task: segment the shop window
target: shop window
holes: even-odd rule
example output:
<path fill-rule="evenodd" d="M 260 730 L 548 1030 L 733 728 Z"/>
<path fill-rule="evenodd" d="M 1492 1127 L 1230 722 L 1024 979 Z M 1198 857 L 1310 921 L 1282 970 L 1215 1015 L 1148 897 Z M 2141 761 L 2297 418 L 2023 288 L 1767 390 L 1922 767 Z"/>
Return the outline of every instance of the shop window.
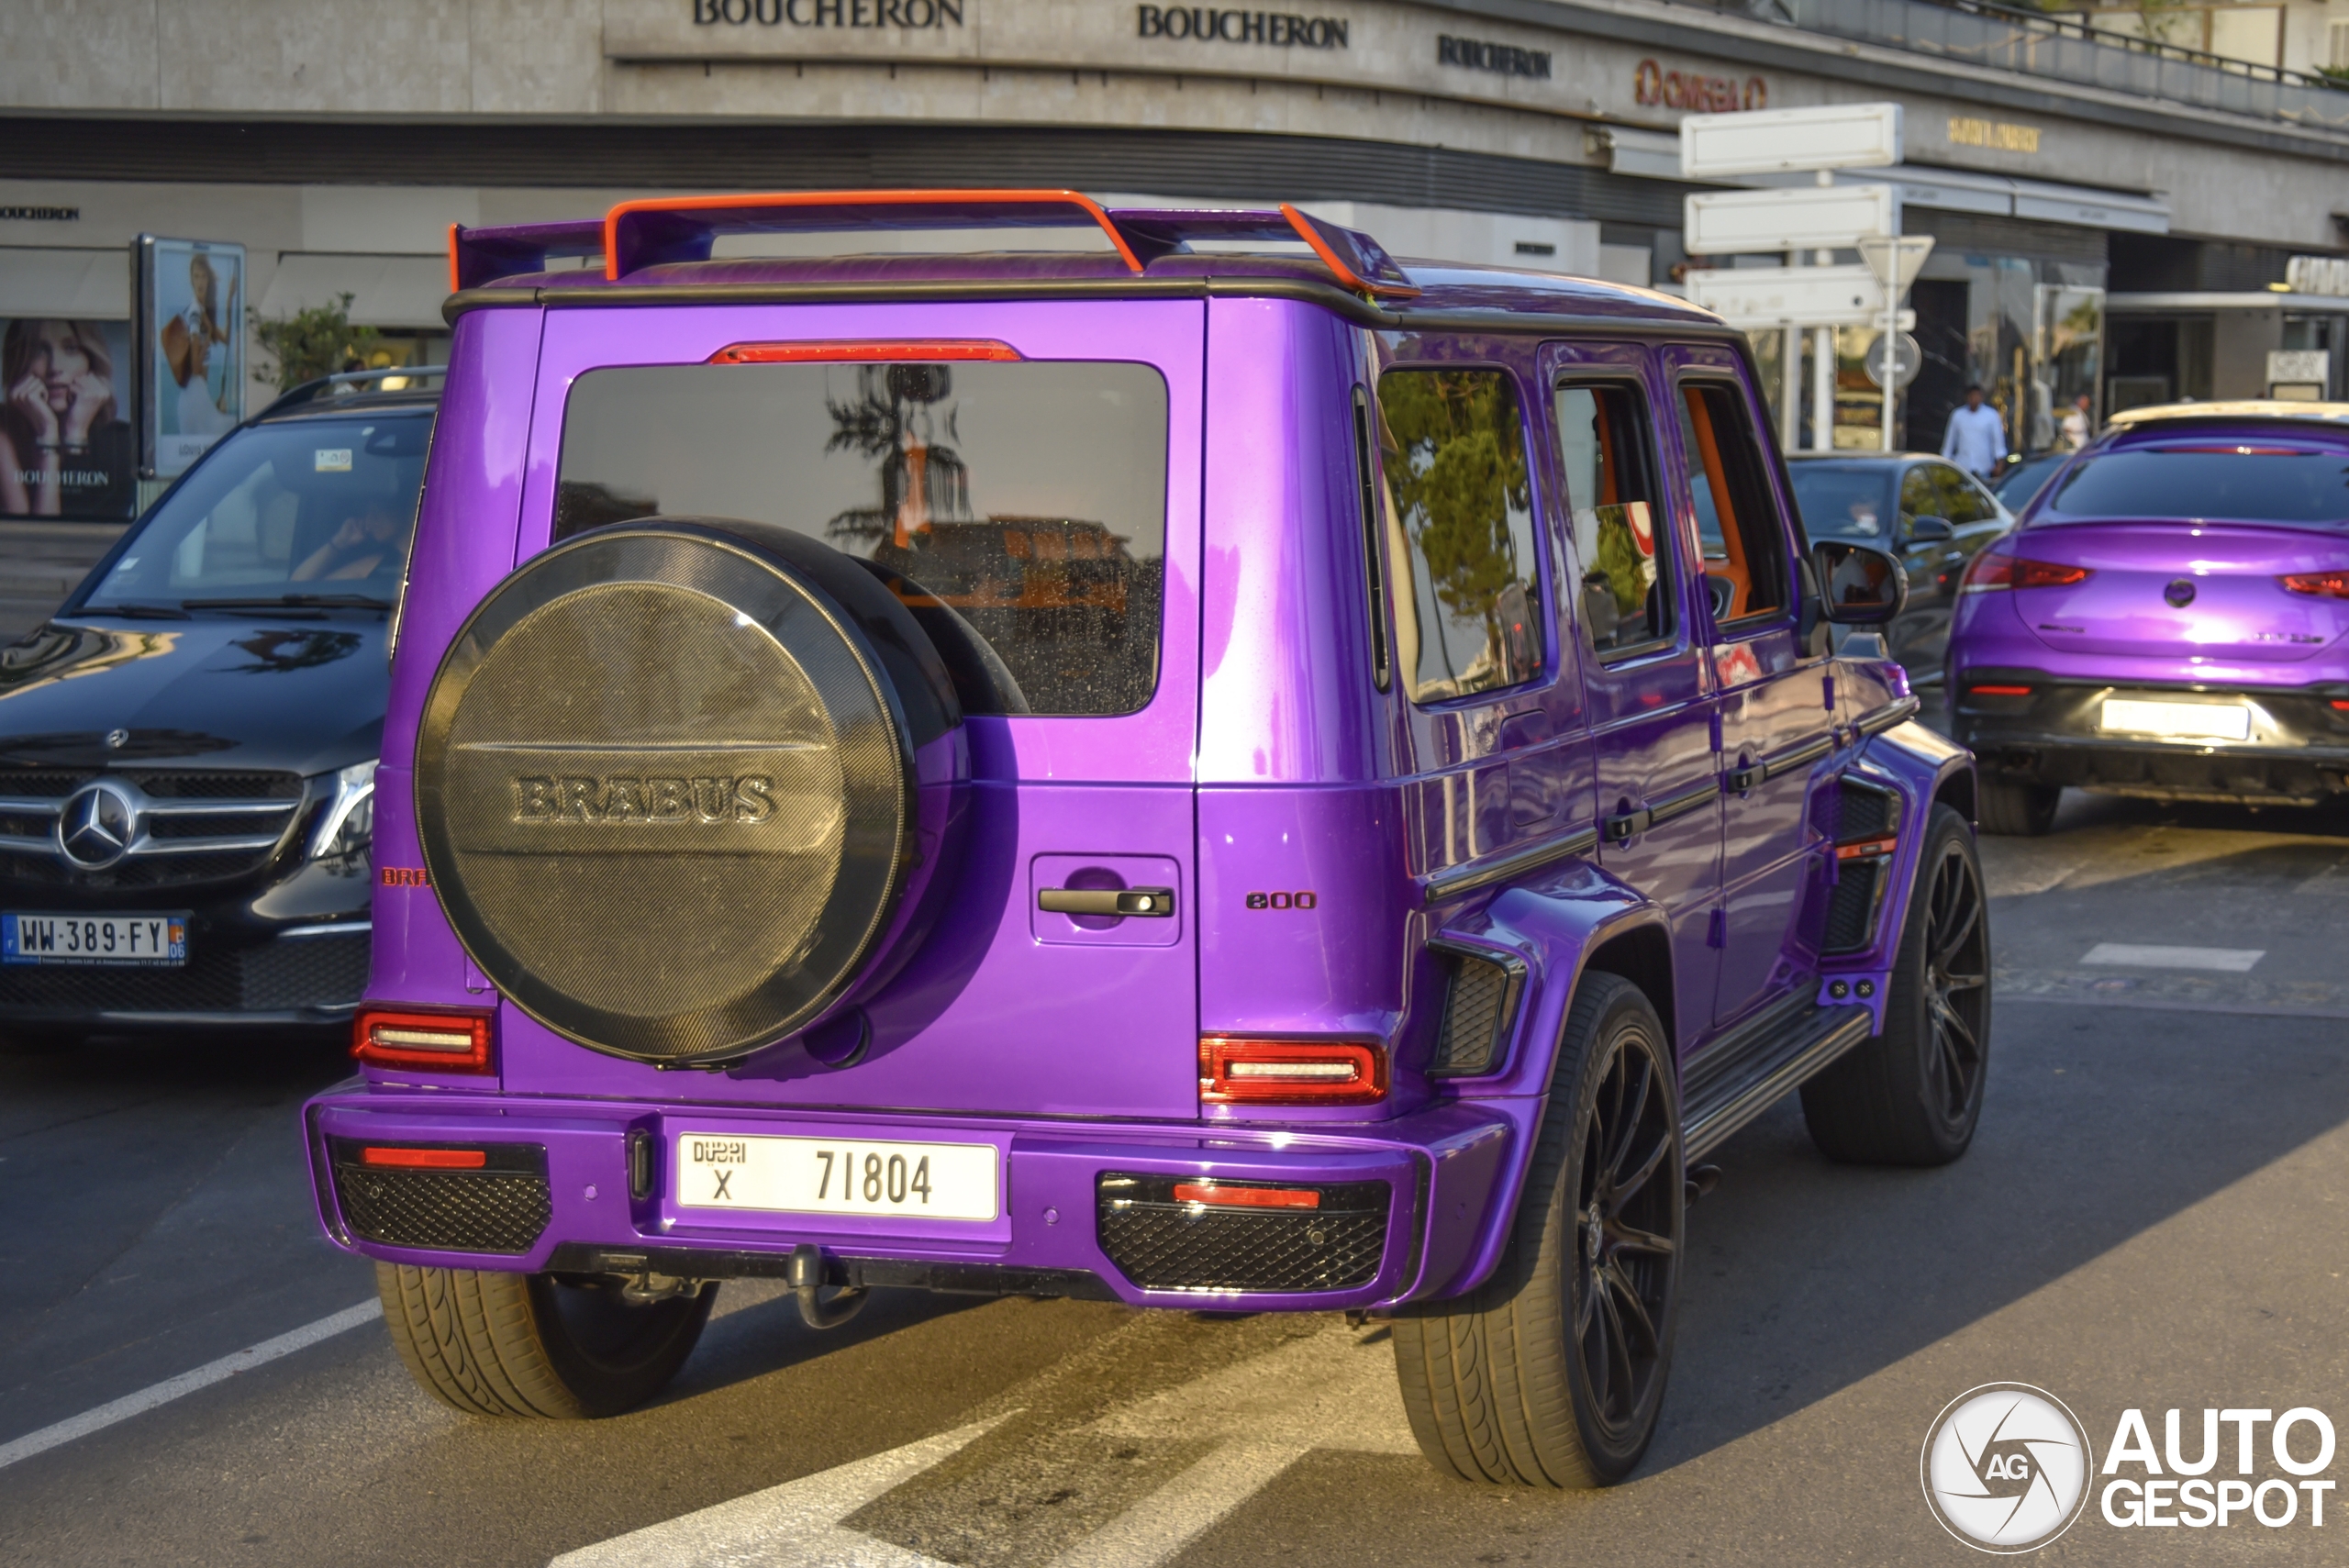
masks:
<path fill-rule="evenodd" d="M 1691 382 L 1681 386 L 1678 404 L 1685 468 L 1698 518 L 1704 569 L 1715 622 L 1731 623 L 1781 613 L 1788 606 L 1789 562 L 1784 529 L 1761 461 L 1762 447 L 1738 388 L 1727 383 Z"/>
<path fill-rule="evenodd" d="M 1579 617 L 1599 658 L 1610 662 L 1651 651 L 1672 639 L 1675 628 L 1671 530 L 1659 530 L 1653 454 L 1641 391 L 1635 384 L 1564 384 L 1555 391 L 1553 406 L 1576 558 L 1580 572 Z"/>
<path fill-rule="evenodd" d="M 1513 377 L 1499 370 L 1404 369 L 1384 374 L 1377 391 L 1390 567 L 1398 578 L 1392 595 L 1397 661 L 1412 699 L 1423 704 L 1522 684 L 1541 674 L 1543 656 L 1540 583 L 1522 419 Z"/>

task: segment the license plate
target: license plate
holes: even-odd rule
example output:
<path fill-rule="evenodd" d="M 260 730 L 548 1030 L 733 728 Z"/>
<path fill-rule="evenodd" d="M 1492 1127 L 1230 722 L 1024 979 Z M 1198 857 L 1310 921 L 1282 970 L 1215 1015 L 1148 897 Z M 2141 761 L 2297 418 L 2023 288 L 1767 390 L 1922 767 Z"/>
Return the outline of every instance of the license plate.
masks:
<path fill-rule="evenodd" d="M 0 913 L 0 963 L 84 966 L 184 966 L 186 961 L 186 917 L 183 915 L 117 915 L 104 916 Z"/>
<path fill-rule="evenodd" d="M 786 1137 L 684 1132 L 675 1137 L 678 1205 L 694 1208 L 992 1221 L 998 1213 L 997 1150 L 995 1145 L 885 1141 L 843 1137 Z"/>
<path fill-rule="evenodd" d="M 2106 699 L 2100 707 L 2099 728 L 2108 731 L 2185 738 L 2248 741 L 2251 731 L 2251 712 L 2243 705 L 2194 704 L 2141 700 Z"/>

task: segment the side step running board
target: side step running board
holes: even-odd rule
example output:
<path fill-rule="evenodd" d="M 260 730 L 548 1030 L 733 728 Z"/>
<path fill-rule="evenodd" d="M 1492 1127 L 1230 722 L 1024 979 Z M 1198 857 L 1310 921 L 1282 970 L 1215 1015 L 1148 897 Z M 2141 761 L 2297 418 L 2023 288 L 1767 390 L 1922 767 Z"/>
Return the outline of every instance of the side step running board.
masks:
<path fill-rule="evenodd" d="M 1862 1006 L 1801 1007 L 1742 1040 L 1726 1041 L 1692 1063 L 1684 1111 L 1684 1161 L 1693 1165 L 1810 1076 L 1872 1035 L 1870 1009 Z"/>

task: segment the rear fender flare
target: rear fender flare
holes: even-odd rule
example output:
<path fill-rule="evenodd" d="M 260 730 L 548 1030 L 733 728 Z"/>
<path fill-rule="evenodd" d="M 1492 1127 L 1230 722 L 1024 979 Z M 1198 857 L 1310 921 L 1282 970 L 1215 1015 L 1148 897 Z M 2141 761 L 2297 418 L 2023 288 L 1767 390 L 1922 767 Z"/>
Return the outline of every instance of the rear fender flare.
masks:
<path fill-rule="evenodd" d="M 1528 968 L 1523 996 L 1502 1069 L 1488 1076 L 1451 1081 L 1458 1100 L 1507 1119 L 1511 1136 L 1469 1237 L 1434 1235 L 1437 1220 L 1431 1215 L 1422 1257 L 1427 1261 L 1407 1299 L 1458 1296 L 1475 1288 L 1493 1272 L 1508 1242 L 1562 1045 L 1564 1027 L 1589 956 L 1614 938 L 1646 928 L 1670 933 L 1663 908 L 1593 864 L 1555 872 L 1531 884 L 1507 889 L 1475 913 L 1455 917 L 1434 933 L 1448 941 L 1500 951 L 1521 960 Z"/>

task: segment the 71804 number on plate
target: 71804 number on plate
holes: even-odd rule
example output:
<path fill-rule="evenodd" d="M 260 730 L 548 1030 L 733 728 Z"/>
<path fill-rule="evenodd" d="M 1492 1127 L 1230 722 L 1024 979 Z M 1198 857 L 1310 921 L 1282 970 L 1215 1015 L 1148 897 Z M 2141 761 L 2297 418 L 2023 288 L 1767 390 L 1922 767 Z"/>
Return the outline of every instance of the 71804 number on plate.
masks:
<path fill-rule="evenodd" d="M 919 1143 L 828 1138 L 782 1137 L 688 1132 L 675 1136 L 676 1194 L 681 1207 L 992 1221 L 998 1213 L 997 1149 L 992 1144 Z"/>

